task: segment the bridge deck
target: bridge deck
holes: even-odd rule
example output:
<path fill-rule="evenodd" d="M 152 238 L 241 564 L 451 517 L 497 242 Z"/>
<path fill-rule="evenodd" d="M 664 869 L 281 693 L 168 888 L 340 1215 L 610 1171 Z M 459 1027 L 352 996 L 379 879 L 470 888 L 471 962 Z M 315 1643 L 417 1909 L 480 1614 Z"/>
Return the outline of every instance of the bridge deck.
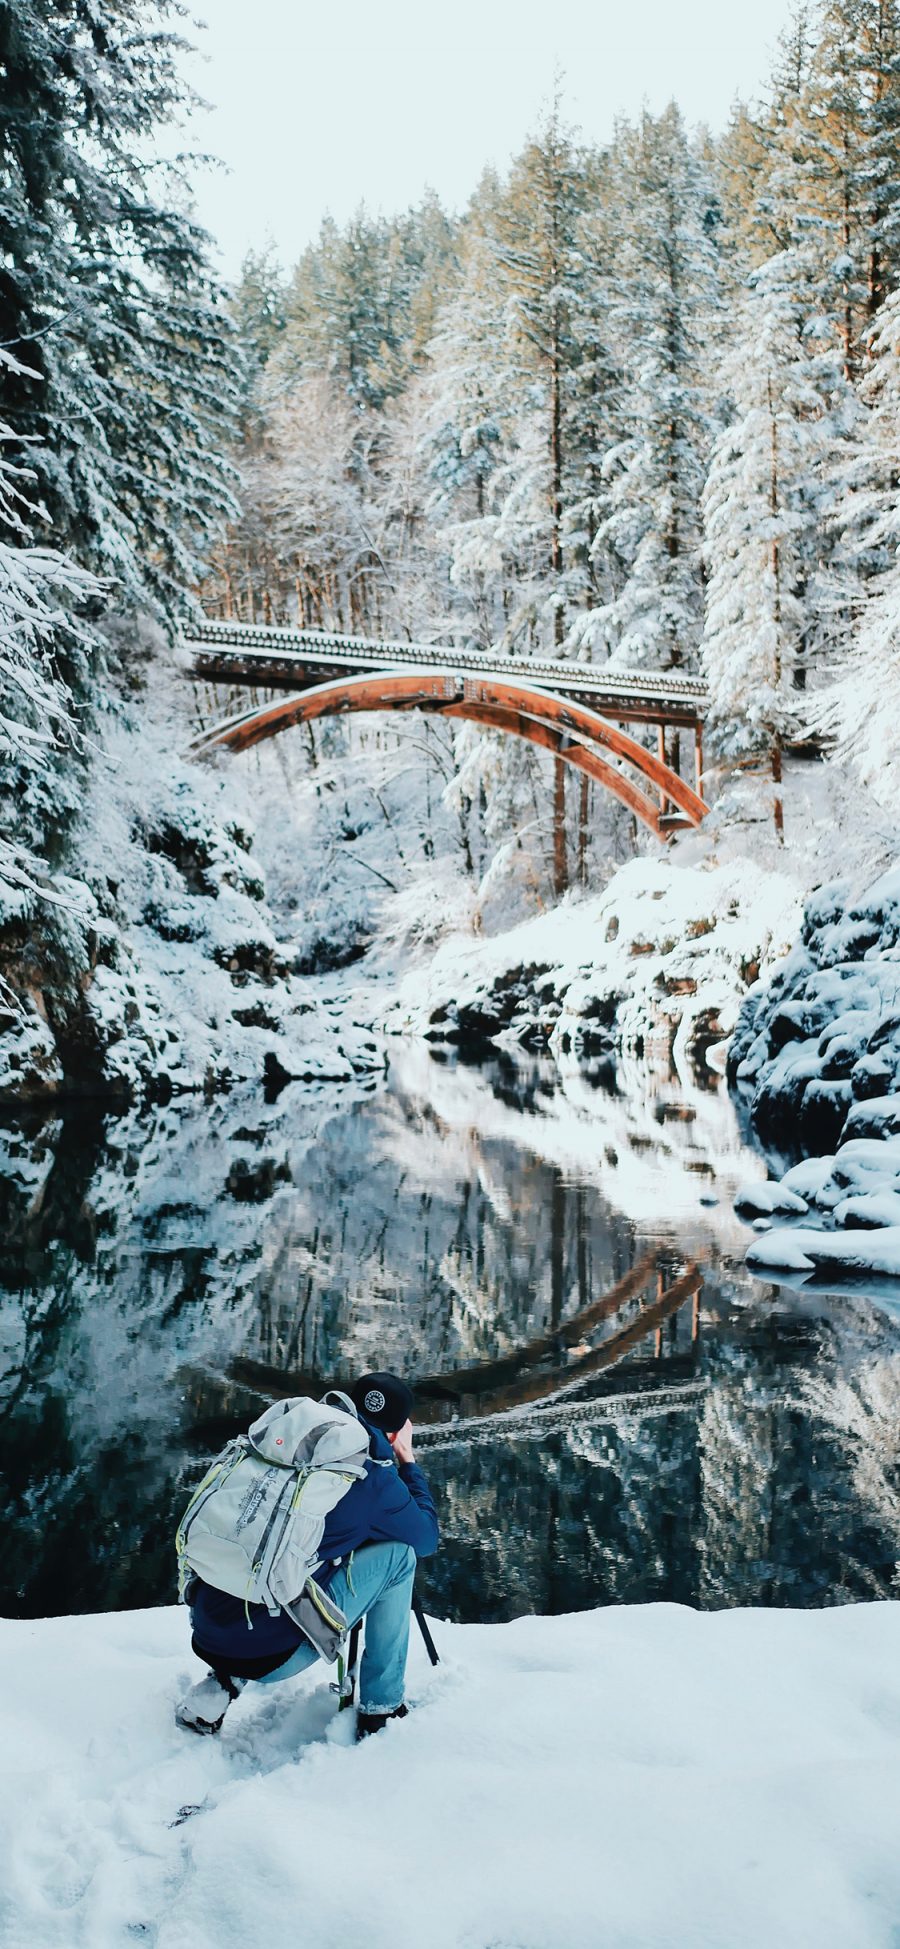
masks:
<path fill-rule="evenodd" d="M 268 626 L 203 621 L 186 629 L 183 640 L 194 673 L 207 681 L 250 685 L 266 689 L 304 690 L 347 674 L 410 668 L 499 675 L 507 682 L 519 678 L 531 686 L 544 685 L 618 721 L 652 722 L 700 728 L 707 710 L 706 686 L 678 671 L 630 672 L 600 668 L 566 659 L 529 659 L 492 653 L 490 657 L 440 644 L 382 642 L 344 634 Z"/>

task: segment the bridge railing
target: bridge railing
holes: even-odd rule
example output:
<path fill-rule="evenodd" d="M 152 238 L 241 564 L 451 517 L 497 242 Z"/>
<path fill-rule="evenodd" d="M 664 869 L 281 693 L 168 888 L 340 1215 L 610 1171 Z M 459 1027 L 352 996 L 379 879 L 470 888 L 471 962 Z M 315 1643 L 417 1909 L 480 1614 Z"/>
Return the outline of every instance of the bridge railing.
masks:
<path fill-rule="evenodd" d="M 205 620 L 189 626 L 182 637 L 185 649 L 195 654 L 200 675 L 205 653 L 236 661 L 249 652 L 261 662 L 309 662 L 315 659 L 338 661 L 347 668 L 438 667 L 475 672 L 526 676 L 535 681 L 607 694 L 612 698 L 645 697 L 649 703 L 671 701 L 695 710 L 698 717 L 704 716 L 709 696 L 703 683 L 678 671 L 632 671 L 585 663 L 571 658 L 527 658 L 497 651 L 482 653 L 445 644 L 370 639 L 345 633 Z"/>

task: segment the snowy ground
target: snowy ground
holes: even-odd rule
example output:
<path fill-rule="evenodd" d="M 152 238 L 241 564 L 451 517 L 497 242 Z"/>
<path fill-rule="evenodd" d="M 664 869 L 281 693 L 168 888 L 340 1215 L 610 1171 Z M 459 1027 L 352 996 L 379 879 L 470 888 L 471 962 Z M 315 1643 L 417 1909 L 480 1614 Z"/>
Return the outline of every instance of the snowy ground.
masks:
<path fill-rule="evenodd" d="M 312 1939 L 324 1949 L 510 1949 L 760 1949 L 889 1949 L 900 1919 L 900 1604 L 883 1603 L 812 1613 L 738 1610 L 704 1614 L 660 1604 L 488 1627 L 434 1626 L 444 1662 L 433 1675 L 416 1643 L 409 1671 L 413 1718 L 357 1749 L 321 1675 L 243 1695 L 218 1742 L 193 1740 L 174 1726 L 171 1708 L 196 1663 L 187 1651 L 185 1615 L 173 1609 L 0 1625 L 6 1688 L 0 1723 L 0 1937 L 6 1949 L 119 1949 L 137 1940 L 161 1949 L 246 1949 L 250 1943 Z"/>

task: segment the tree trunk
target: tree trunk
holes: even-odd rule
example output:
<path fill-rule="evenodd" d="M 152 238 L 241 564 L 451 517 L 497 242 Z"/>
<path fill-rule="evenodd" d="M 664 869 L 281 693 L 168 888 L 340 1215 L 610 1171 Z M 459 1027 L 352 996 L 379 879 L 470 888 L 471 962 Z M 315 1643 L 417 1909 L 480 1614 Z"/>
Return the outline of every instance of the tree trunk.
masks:
<path fill-rule="evenodd" d="M 777 737 L 772 745 L 771 762 L 772 777 L 776 788 L 773 806 L 774 825 L 777 839 L 779 844 L 783 844 L 784 832 L 783 802 L 780 790 L 782 779 L 782 754 L 780 741 Z"/>
<path fill-rule="evenodd" d="M 554 761 L 553 847 L 554 889 L 559 898 L 567 891 L 569 884 L 566 833 L 566 763 L 558 756 Z"/>
<path fill-rule="evenodd" d="M 579 883 L 583 888 L 587 882 L 587 859 L 589 828 L 589 806 L 590 782 L 586 774 L 582 774 L 580 782 L 578 844 L 578 875 Z"/>

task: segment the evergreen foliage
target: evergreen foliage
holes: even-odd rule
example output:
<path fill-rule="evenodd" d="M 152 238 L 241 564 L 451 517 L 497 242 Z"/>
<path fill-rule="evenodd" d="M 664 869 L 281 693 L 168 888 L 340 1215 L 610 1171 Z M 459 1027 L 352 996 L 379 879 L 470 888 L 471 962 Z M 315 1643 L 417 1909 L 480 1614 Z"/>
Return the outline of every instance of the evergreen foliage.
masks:
<path fill-rule="evenodd" d="M 841 514 L 843 536 L 851 565 L 866 572 L 857 582 L 856 599 L 844 638 L 844 653 L 830 681 L 813 703 L 811 726 L 832 741 L 839 759 L 850 764 L 884 804 L 896 804 L 900 775 L 896 727 L 900 710 L 900 425 L 900 292 L 893 292 L 876 318 L 870 342 L 872 364 L 861 391 L 868 410 L 842 474 Z"/>
<path fill-rule="evenodd" d="M 29 476 L 6 458 L 4 447 L 11 439 L 10 429 L 0 422 L 0 774 L 5 798 L 15 817 L 0 820 L 0 903 L 32 890 L 43 871 L 35 856 L 51 815 L 58 816 L 63 788 L 57 760 L 72 748 L 76 733 L 73 698 L 59 671 L 61 648 L 70 667 L 82 668 L 90 651 L 90 628 L 78 618 L 101 593 L 96 580 L 54 549 L 33 546 L 26 518 Z M 10 354 L 0 349 L 0 372 L 16 381 L 28 376 Z"/>
<path fill-rule="evenodd" d="M 679 111 L 673 104 L 657 121 L 645 114 L 638 129 L 621 131 L 615 163 L 615 188 L 621 226 L 614 295 L 614 317 L 626 375 L 624 437 L 604 454 L 603 468 L 608 484 L 609 512 L 599 528 L 593 548 L 611 551 L 620 567 L 622 587 L 596 618 L 613 660 L 626 666 L 695 666 L 703 619 L 699 509 L 710 443 L 712 394 L 708 375 L 717 323 L 717 210 L 703 163 L 688 140 Z"/>
<path fill-rule="evenodd" d="M 7 886 L 34 879 L 33 850 L 48 860 L 80 795 L 72 760 L 84 742 L 76 732 L 100 697 L 103 610 L 152 615 L 170 627 L 196 600 L 196 585 L 207 569 L 211 544 L 237 510 L 228 448 L 236 432 L 238 352 L 233 328 L 208 261 L 206 237 L 190 215 L 185 165 L 153 159 L 151 140 L 177 123 L 192 99 L 179 76 L 181 6 L 167 0 L 0 0 L 0 71 L 3 89 L 0 147 L 0 419 L 2 426 L 0 614 L 2 704 L 0 841 Z"/>
<path fill-rule="evenodd" d="M 702 663 L 710 690 L 712 730 L 725 757 L 767 757 L 779 777 L 781 748 L 802 728 L 801 707 L 818 648 L 833 619 L 832 585 L 823 567 L 821 538 L 834 514 L 836 457 L 853 415 L 852 395 L 842 377 L 837 346 L 807 312 L 808 266 L 792 251 L 770 258 L 750 279 L 737 334 L 723 374 L 735 414 L 716 442 L 704 495 L 705 547 L 708 581 Z"/>
<path fill-rule="evenodd" d="M 152 160 L 147 135 L 176 126 L 191 102 L 179 75 L 181 5 L 168 0 L 0 0 L 4 111 L 0 142 L 0 410 L 4 419 L 5 687 L 8 701 L 27 663 L 34 679 L 6 711 L 6 760 L 36 808 L 46 761 L 72 747 L 65 713 L 97 692 L 94 621 L 105 601 L 175 624 L 202 580 L 205 606 L 227 616 L 466 644 L 487 656 L 574 654 L 624 667 L 703 669 L 710 687 L 712 740 L 722 762 L 778 770 L 785 745 L 823 731 L 859 757 L 867 778 L 893 778 L 885 743 L 867 737 L 859 697 L 871 680 L 891 695 L 896 529 L 900 252 L 900 0 L 797 0 L 779 45 L 765 101 L 737 104 L 722 138 L 687 130 L 676 105 L 621 125 L 604 149 L 587 148 L 564 123 L 558 96 L 504 179 L 488 171 L 463 215 L 451 219 L 432 195 L 394 219 L 359 210 L 344 228 L 329 220 L 289 274 L 266 244 L 249 254 L 227 308 L 191 212 L 184 164 Z M 536 825 L 538 759 L 529 747 L 456 728 L 451 796 L 500 850 Z M 569 874 L 572 815 L 559 766 L 547 861 L 558 889 Z M 584 840 L 586 786 L 576 816 Z"/>
<path fill-rule="evenodd" d="M 783 745 L 816 732 L 819 689 L 832 693 L 872 601 L 883 604 L 897 544 L 890 521 L 898 476 L 890 456 L 892 298 L 900 277 L 900 8 L 895 0 L 796 0 L 779 44 L 765 101 L 737 104 L 722 139 L 687 131 L 677 106 L 619 127 L 607 149 L 587 150 L 563 124 L 558 97 L 504 180 L 488 173 L 460 220 L 445 219 L 432 200 L 393 224 L 361 212 L 343 232 L 330 222 L 294 272 L 282 335 L 263 373 L 261 423 L 227 595 L 228 612 L 350 622 L 361 631 L 460 641 L 485 653 L 578 654 L 620 666 L 703 668 L 712 689 L 712 747 L 724 762 L 778 769 Z M 533 816 L 533 758 L 457 732 L 462 794 L 485 797 L 517 831 Z M 266 538 L 305 511 L 290 574 L 273 562 Z M 326 450 L 333 460 L 328 517 L 314 513 Z"/>
<path fill-rule="evenodd" d="M 204 568 L 210 540 L 234 509 L 227 452 L 236 403 L 233 347 L 221 295 L 207 259 L 207 240 L 189 214 L 183 165 L 148 160 L 147 136 L 177 122 L 189 99 L 176 64 L 183 42 L 167 23 L 182 11 L 168 0 L 7 0 L 0 7 L 0 61 L 5 79 L 0 156 L 4 193 L 0 215 L 0 339 L 18 363 L 3 373 L 2 410 L 14 436 L 13 462 L 28 461 L 30 520 L 85 566 L 115 580 L 118 602 L 148 606 L 172 620 Z"/>

